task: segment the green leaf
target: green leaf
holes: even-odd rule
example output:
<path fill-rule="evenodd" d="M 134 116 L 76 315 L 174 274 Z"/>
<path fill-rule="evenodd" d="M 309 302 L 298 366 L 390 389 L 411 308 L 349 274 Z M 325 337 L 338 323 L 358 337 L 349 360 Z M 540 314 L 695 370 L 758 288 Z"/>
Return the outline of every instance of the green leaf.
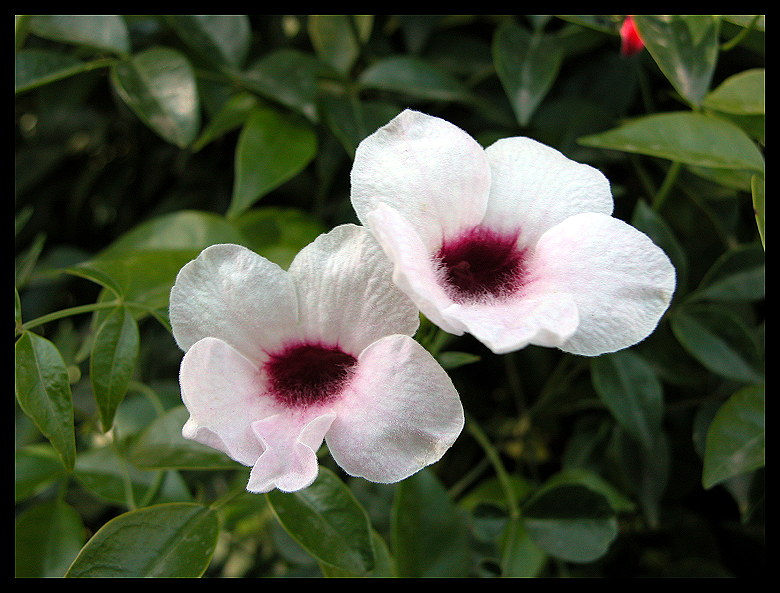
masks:
<path fill-rule="evenodd" d="M 740 115 L 765 115 L 765 68 L 755 68 L 739 73 L 728 78 L 706 96 L 703 102 L 703 107 L 723 112 Z"/>
<path fill-rule="evenodd" d="M 724 302 L 746 302 L 762 300 L 765 296 L 765 253 L 761 247 L 749 245 L 732 248 L 721 256 L 707 272 L 696 291 L 689 295 L 689 300 L 712 300 Z"/>
<path fill-rule="evenodd" d="M 69 470 L 74 467 L 76 453 L 72 396 L 69 383 L 67 367 L 59 351 L 52 342 L 32 332 L 24 332 L 15 345 L 15 391 L 20 407 L 58 452 L 64 466 Z"/>
<path fill-rule="evenodd" d="M 199 137 L 192 146 L 192 151 L 198 151 L 214 140 L 233 130 L 241 127 L 258 104 L 258 99 L 253 95 L 241 92 L 230 97 L 202 131 Z"/>
<path fill-rule="evenodd" d="M 749 472 L 764 466 L 765 462 L 765 388 L 762 384 L 743 388 L 732 395 L 719 409 L 707 432 L 702 481 L 703 486 L 708 489 L 732 477 Z"/>
<path fill-rule="evenodd" d="M 634 227 L 648 235 L 669 257 L 672 262 L 676 272 L 676 292 L 683 295 L 686 290 L 689 264 L 687 253 L 676 237 L 674 232 L 664 219 L 643 200 L 638 200 L 630 222 Z"/>
<path fill-rule="evenodd" d="M 110 502 L 130 508 L 136 505 L 138 501 L 142 501 L 152 498 L 161 502 L 188 500 L 188 492 L 175 472 L 168 472 L 167 477 L 158 471 L 147 471 L 133 465 L 126 457 L 111 446 L 90 448 L 79 453 L 76 461 L 75 474 L 80 484 L 93 493 Z"/>
<path fill-rule="evenodd" d="M 711 168 L 742 169 L 763 172 L 764 166 L 763 155 L 743 130 L 725 119 L 692 112 L 669 112 L 640 117 L 606 132 L 579 138 L 578 143 L 588 146 L 658 157 L 693 165 Z"/>
<path fill-rule="evenodd" d="M 342 93 L 323 92 L 320 97 L 320 107 L 323 119 L 331 131 L 339 140 L 344 147 L 350 158 L 354 158 L 356 148 L 363 139 L 395 117 L 401 111 L 397 106 L 389 103 L 370 101 L 361 101 L 355 96 Z"/>
<path fill-rule="evenodd" d="M 666 433 L 659 431 L 652 445 L 649 449 L 639 444 L 635 439 L 624 432 L 618 432 L 613 443 L 621 471 L 624 475 L 626 484 L 640 504 L 647 522 L 651 527 L 658 528 L 662 517 L 661 503 L 668 486 L 672 462 L 671 455 L 671 450 Z"/>
<path fill-rule="evenodd" d="M 695 303 L 676 309 L 671 318 L 671 327 L 680 344 L 705 367 L 715 374 L 735 380 L 753 383 L 763 381 L 762 365 L 757 344 L 743 322 L 730 311 L 716 304 Z"/>
<path fill-rule="evenodd" d="M 525 525 L 523 520 L 519 518 L 513 518 L 508 521 L 501 538 L 501 576 L 508 578 L 529 578 L 538 577 L 548 558 L 546 553 L 537 546 Z"/>
<path fill-rule="evenodd" d="M 765 178 L 763 174 L 753 176 L 751 181 L 752 199 L 757 226 L 762 245 L 765 246 Z"/>
<path fill-rule="evenodd" d="M 463 511 L 454 505 L 444 487 L 430 470 L 422 470 L 398 484 L 392 510 L 392 545 L 399 575 L 403 578 L 442 577 L 467 577 L 470 565 L 470 552 L 468 544 L 468 532 Z"/>
<path fill-rule="evenodd" d="M 563 45 L 554 38 L 544 34 L 541 30 L 531 32 L 506 20 L 498 27 L 493 40 L 493 54 L 496 70 L 518 121 L 522 127 L 528 125 L 537 108 L 550 89 L 558 74 L 564 57 Z"/>
<path fill-rule="evenodd" d="M 472 100 L 471 92 L 458 80 L 432 64 L 416 57 L 403 55 L 384 58 L 379 60 L 364 70 L 358 79 L 363 88 L 387 91 L 428 100 L 462 102 L 468 102 Z"/>
<path fill-rule="evenodd" d="M 128 452 L 128 459 L 136 466 L 142 469 L 185 469 L 189 470 L 218 469 L 235 469 L 241 467 L 238 463 L 230 459 L 223 453 L 182 436 L 182 427 L 189 417 L 189 413 L 184 406 L 176 406 L 153 421 L 134 441 Z"/>
<path fill-rule="evenodd" d="M 249 117 L 241 132 L 236 150 L 235 165 L 235 181 L 232 198 L 227 215 L 233 218 L 248 208 L 261 197 L 302 171 L 315 156 L 317 144 L 316 136 L 312 128 L 301 119 L 269 107 L 257 107 Z"/>
<path fill-rule="evenodd" d="M 196 137 L 200 124 L 199 98 L 194 71 L 187 57 L 173 49 L 158 47 L 148 49 L 116 64 L 111 71 L 111 80 L 118 94 L 141 120 L 165 140 L 181 148 L 188 146 Z"/>
<path fill-rule="evenodd" d="M 353 15 L 309 15 L 307 22 L 308 33 L 313 46 L 320 59 L 329 64 L 338 72 L 348 73 L 360 54 L 360 45 L 355 35 L 356 30 L 352 23 Z"/>
<path fill-rule="evenodd" d="M 719 41 L 720 19 L 715 15 L 632 15 L 645 46 L 663 73 L 678 93 L 693 106 L 699 106 L 710 87 L 719 52 Z"/>
<path fill-rule="evenodd" d="M 601 400 L 611 412 L 620 426 L 647 449 L 651 447 L 657 433 L 660 429 L 664 406 L 662 385 L 651 366 L 636 354 L 629 350 L 618 352 L 593 358 L 591 362 L 591 369 L 593 385 Z"/>
<path fill-rule="evenodd" d="M 122 256 L 130 256 L 139 251 L 181 251 L 186 250 L 199 251 L 211 245 L 222 243 L 242 243 L 243 237 L 233 224 L 222 216 L 209 212 L 190 210 L 180 210 L 144 221 L 122 235 L 97 255 L 97 259 L 115 259 Z"/>
<path fill-rule="evenodd" d="M 87 46 L 102 51 L 106 51 L 121 54 L 128 54 L 130 50 L 130 37 L 123 18 L 119 15 L 33 15 L 29 23 L 30 31 L 39 36 L 56 41 Z"/>
<path fill-rule="evenodd" d="M 37 443 L 18 449 L 15 453 L 14 465 L 15 471 L 15 501 L 21 501 L 33 496 L 50 485 L 55 481 L 62 479 L 67 475 L 57 452 L 50 446 L 44 443 Z"/>
<path fill-rule="evenodd" d="M 444 369 L 449 370 L 477 362 L 482 358 L 480 356 L 472 353 L 452 351 L 439 353 L 436 357 L 437 361 L 441 364 Z"/>
<path fill-rule="evenodd" d="M 15 93 L 21 93 L 44 85 L 92 69 L 91 65 L 69 55 L 41 49 L 24 49 L 16 53 L 15 60 Z"/>
<path fill-rule="evenodd" d="M 215 66 L 225 66 L 236 69 L 241 67 L 248 52 L 251 41 L 251 28 L 247 15 L 166 15 L 167 21 L 186 45 L 200 57 Z"/>
<path fill-rule="evenodd" d="M 322 222 L 305 211 L 293 208 L 263 207 L 242 212 L 233 222 L 242 235 L 244 243 L 255 252 L 286 269 L 300 250 L 314 240 L 318 235 L 328 230 Z"/>
<path fill-rule="evenodd" d="M 140 341 L 138 327 L 134 317 L 126 307 L 120 306 L 111 312 L 103 321 L 95 337 L 90 362 L 90 378 L 100 417 L 103 432 L 111 429 L 117 408 L 125 396 L 134 371 L 139 352 Z"/>
<path fill-rule="evenodd" d="M 289 48 L 284 48 L 269 52 L 239 75 L 240 80 L 248 89 L 274 102 L 285 106 L 304 116 L 313 123 L 318 119 L 317 107 L 318 77 L 324 66 L 312 55 Z"/>
<path fill-rule="evenodd" d="M 145 577 L 168 578 L 189 578 L 200 577 L 208 567 L 215 549 L 219 532 L 219 519 L 216 511 L 200 504 L 188 503 L 170 503 L 134 510 L 119 516 L 106 523 L 85 545 L 67 572 L 65 577 L 110 578 L 136 578 Z"/>
<path fill-rule="evenodd" d="M 287 533 L 318 561 L 349 573 L 363 575 L 372 570 L 375 565 L 371 528 L 367 514 L 346 485 L 330 470 L 320 466 L 318 477 L 312 485 L 298 492 L 286 493 L 275 490 L 268 493 L 267 498 L 275 514 Z"/>
<path fill-rule="evenodd" d="M 78 512 L 62 500 L 49 500 L 28 508 L 16 517 L 15 526 L 15 578 L 54 578 L 63 576 L 86 540 L 86 531 Z"/>
<path fill-rule="evenodd" d="M 543 489 L 524 506 L 523 514 L 525 526 L 536 545 L 545 552 L 557 558 L 572 562 L 590 562 L 599 558 L 605 554 L 617 535 L 617 522 L 607 499 L 602 495 L 582 485 L 561 485 Z"/>
<path fill-rule="evenodd" d="M 392 557 L 385 541 L 376 531 L 372 531 L 372 544 L 375 560 L 375 565 L 373 569 L 364 574 L 351 573 L 324 563 L 320 563 L 320 568 L 324 577 L 331 578 L 367 577 L 374 578 L 391 578 L 396 577 L 395 570 Z"/>

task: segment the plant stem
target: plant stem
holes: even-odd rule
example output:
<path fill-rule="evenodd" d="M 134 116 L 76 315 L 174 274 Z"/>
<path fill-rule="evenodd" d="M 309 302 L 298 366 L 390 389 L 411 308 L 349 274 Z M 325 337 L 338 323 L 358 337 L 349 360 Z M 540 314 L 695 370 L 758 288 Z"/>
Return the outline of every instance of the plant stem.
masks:
<path fill-rule="evenodd" d="M 22 324 L 15 330 L 19 333 L 47 323 L 56 320 L 75 315 L 92 312 L 99 310 L 107 309 L 118 306 L 122 302 L 118 300 L 101 302 L 67 308 L 62 310 L 47 314 Z"/>
<path fill-rule="evenodd" d="M 510 518 L 515 519 L 520 518 L 520 510 L 516 496 L 510 480 L 510 477 L 502 461 L 498 452 L 482 429 L 474 419 L 467 416 L 466 427 L 470 433 L 481 446 L 493 467 L 503 491 L 506 500 Z"/>

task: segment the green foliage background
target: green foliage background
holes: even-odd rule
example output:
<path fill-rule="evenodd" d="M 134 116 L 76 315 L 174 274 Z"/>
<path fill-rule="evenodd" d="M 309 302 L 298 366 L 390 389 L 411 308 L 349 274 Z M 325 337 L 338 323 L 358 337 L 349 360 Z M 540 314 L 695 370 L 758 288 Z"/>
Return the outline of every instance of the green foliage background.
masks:
<path fill-rule="evenodd" d="M 15 122 L 15 470 L 16 576 L 151 576 L 264 577 L 327 576 L 755 577 L 764 574 L 764 15 L 635 15 L 645 50 L 622 57 L 618 32 L 625 15 L 26 15 L 16 17 Z M 617 216 L 630 222 L 664 247 L 678 270 L 678 293 L 656 332 L 634 348 L 590 360 L 536 347 L 495 357 L 471 338 L 444 336 L 424 322 L 417 337 L 449 370 L 467 411 L 467 428 L 441 462 L 394 486 L 349 479 L 323 453 L 321 475 L 312 487 L 293 494 L 250 495 L 243 492 L 248 470 L 179 436 L 185 416 L 176 379 L 181 355 L 171 337 L 167 317 L 167 294 L 179 268 L 210 243 L 239 242 L 285 267 L 300 248 L 338 223 L 356 222 L 349 203 L 349 172 L 356 144 L 407 106 L 444 117 L 487 145 L 499 137 L 529 135 L 603 171 L 612 182 Z"/>

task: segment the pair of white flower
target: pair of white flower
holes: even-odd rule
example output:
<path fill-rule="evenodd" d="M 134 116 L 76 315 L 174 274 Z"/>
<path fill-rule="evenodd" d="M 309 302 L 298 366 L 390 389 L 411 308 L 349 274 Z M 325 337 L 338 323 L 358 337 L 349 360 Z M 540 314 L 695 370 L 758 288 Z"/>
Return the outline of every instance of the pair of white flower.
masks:
<path fill-rule="evenodd" d="M 171 292 L 170 313 L 174 337 L 185 353 L 180 374 L 182 397 L 190 415 L 182 434 L 215 448 L 251 468 L 248 491 L 298 490 L 311 484 L 319 471 L 316 452 L 325 440 L 333 458 L 346 473 L 380 483 L 398 482 L 439 459 L 461 433 L 465 416 L 456 389 L 436 360 L 412 338 L 418 328 L 419 312 L 451 334 L 471 333 L 495 353 L 505 353 L 533 343 L 591 357 L 631 346 L 651 333 L 670 302 L 675 284 L 674 269 L 665 254 L 645 235 L 611 215 L 613 204 L 608 180 L 594 168 L 571 161 L 553 149 L 527 138 L 506 138 L 485 149 L 461 129 L 441 119 L 407 110 L 359 144 L 352 172 L 352 203 L 363 226 L 341 225 L 304 248 L 286 271 L 240 245 L 213 245 L 182 269 Z"/>

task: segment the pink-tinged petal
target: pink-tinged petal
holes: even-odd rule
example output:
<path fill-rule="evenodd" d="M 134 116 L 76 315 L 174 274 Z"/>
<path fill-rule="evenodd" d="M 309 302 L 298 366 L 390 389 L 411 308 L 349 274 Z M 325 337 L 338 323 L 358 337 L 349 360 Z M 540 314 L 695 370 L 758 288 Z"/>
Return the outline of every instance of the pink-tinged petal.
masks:
<path fill-rule="evenodd" d="M 220 338 L 230 344 L 252 360 L 260 359 L 264 349 L 277 346 L 295 325 L 297 318 L 295 291 L 288 274 L 277 265 L 241 246 L 224 244 L 211 246 L 180 270 L 170 296 L 170 317 L 173 334 L 179 346 L 186 351 L 197 341 L 207 336 Z"/>
<path fill-rule="evenodd" d="M 463 410 L 456 390 L 447 374 L 429 353 L 410 337 L 398 335 L 384 338 L 369 346 L 359 357 L 358 370 L 348 389 L 334 409 L 336 416 L 325 439 L 334 459 L 347 473 L 381 483 L 396 482 L 439 460 L 460 434 L 464 423 Z"/>
<path fill-rule="evenodd" d="M 594 356 L 619 350 L 633 345 L 647 337 L 655 328 L 671 301 L 675 287 L 675 271 L 667 255 L 645 235 L 619 219 L 600 214 L 587 213 L 571 217 L 547 232 L 538 243 L 535 259 L 536 270 L 550 287 L 572 295 L 576 301 L 579 312 L 580 324 L 574 335 L 561 346 L 562 350 L 576 354 Z"/>
<path fill-rule="evenodd" d="M 442 313 L 453 303 L 441 284 L 441 275 L 437 269 L 432 256 L 414 227 L 396 210 L 384 204 L 380 205 L 366 216 L 366 222 L 394 266 L 393 279 L 398 286 L 431 321 L 446 331 L 459 336 L 464 333 L 465 327 L 456 320 L 451 319 Z"/>
<path fill-rule="evenodd" d="M 460 320 L 471 334 L 496 354 L 502 354 L 520 349 L 532 344 L 547 347 L 559 347 L 576 332 L 579 320 L 577 308 L 572 295 L 561 293 L 536 294 L 529 292 L 521 297 L 500 302 L 496 301 L 463 305 L 455 304 L 446 313 Z"/>
<path fill-rule="evenodd" d="M 216 338 L 205 338 L 192 345 L 183 358 L 180 370 L 180 382 L 182 399 L 191 416 L 183 429 L 183 435 L 224 452 L 244 465 L 252 465 L 264 450 L 251 429 L 252 422 L 276 413 L 275 402 L 270 398 L 264 396 L 264 380 L 257 366 L 228 344 Z"/>
<path fill-rule="evenodd" d="M 275 488 L 288 492 L 300 490 L 308 486 L 315 480 L 318 473 L 318 465 L 316 453 L 335 417 L 334 413 L 327 412 L 311 417 L 304 415 L 287 413 L 273 416 L 252 423 L 252 429 L 265 450 L 253 466 L 247 487 L 248 491 L 258 493 L 267 492 Z"/>
<path fill-rule="evenodd" d="M 524 136 L 500 139 L 485 150 L 492 170 L 492 182 L 489 201 L 483 224 L 497 230 L 519 231 L 522 245 L 533 245 L 545 231 L 572 215 L 584 212 L 612 213 L 613 201 L 609 182 L 601 172 L 591 166 L 573 161 L 556 150 Z"/>
<path fill-rule="evenodd" d="M 456 233 L 464 227 L 479 224 L 487 204 L 490 182 L 490 170 L 482 147 L 469 135 L 452 123 L 411 110 L 405 110 L 390 122 L 362 141 L 357 149 L 351 175 L 351 199 L 359 219 L 365 224 L 369 213 L 381 203 L 385 203 L 397 210 L 415 227 L 429 251 L 439 246 L 443 237 Z"/>
<path fill-rule="evenodd" d="M 373 341 L 389 334 L 414 334 L 419 326 L 419 314 L 413 303 L 392 281 L 392 265 L 371 233 L 364 227 L 349 224 L 337 227 L 328 233 L 321 235 L 298 254 L 290 266 L 289 272 L 297 288 L 300 307 L 300 322 L 303 333 L 310 339 L 316 338 L 338 345 L 355 356 Z"/>

